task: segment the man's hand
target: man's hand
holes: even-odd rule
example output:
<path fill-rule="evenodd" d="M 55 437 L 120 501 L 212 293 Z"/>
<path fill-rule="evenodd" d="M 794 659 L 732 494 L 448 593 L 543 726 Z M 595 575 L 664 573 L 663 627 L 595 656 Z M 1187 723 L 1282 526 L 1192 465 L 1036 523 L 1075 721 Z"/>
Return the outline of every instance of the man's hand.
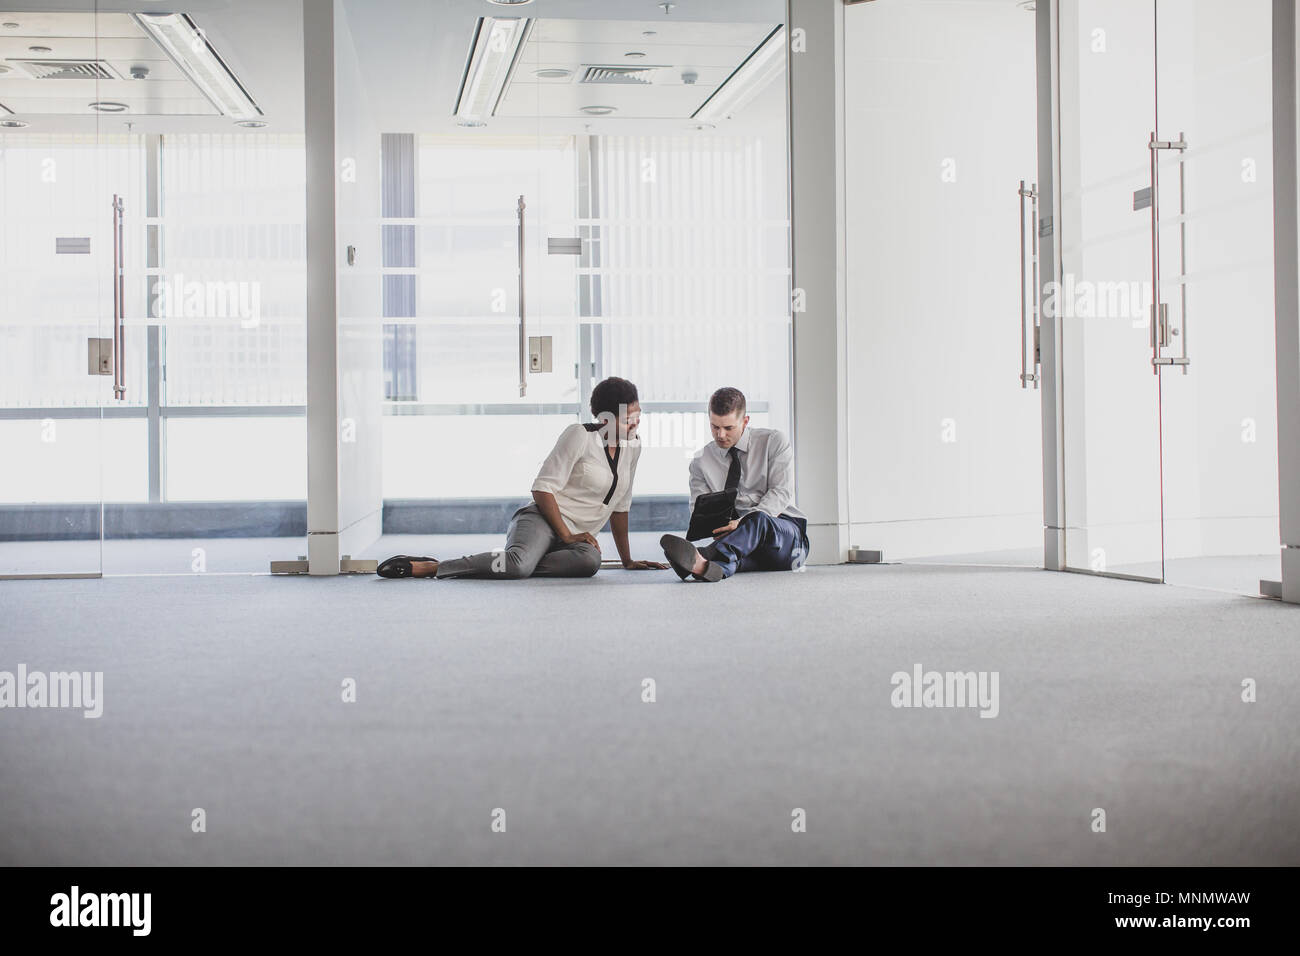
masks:
<path fill-rule="evenodd" d="M 570 534 L 565 540 L 565 544 L 573 544 L 581 542 L 586 542 L 596 547 L 597 550 L 600 551 L 600 546 L 598 540 L 591 533 Z"/>
<path fill-rule="evenodd" d="M 712 533 L 715 539 L 719 538 L 732 531 L 737 528 L 739 519 L 733 519 L 727 524 L 719 528 L 713 530 Z"/>
<path fill-rule="evenodd" d="M 644 560 L 632 560 L 623 563 L 623 567 L 628 570 L 665 570 L 669 567 L 666 563 Z"/>

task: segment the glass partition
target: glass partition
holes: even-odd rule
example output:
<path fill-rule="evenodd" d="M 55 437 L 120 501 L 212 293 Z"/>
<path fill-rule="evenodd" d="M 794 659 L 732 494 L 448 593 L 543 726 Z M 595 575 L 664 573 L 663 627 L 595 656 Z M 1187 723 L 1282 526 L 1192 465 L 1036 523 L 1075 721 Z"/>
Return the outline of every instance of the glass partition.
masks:
<path fill-rule="evenodd" d="M 0 571 L 147 573 L 266 572 L 271 558 L 294 558 L 305 550 L 304 175 L 300 4 L 273 0 L 255 21 L 232 9 L 185 12 L 58 9 L 28 14 L 20 4 L 5 14 L 0 79 L 0 224 L 4 245 L 0 317 L 4 385 L 0 387 L 0 436 L 8 457 L 0 481 Z M 88 375 L 90 342 L 102 344 L 104 374 Z M 268 42 L 277 50 L 273 59 L 258 54 Z"/>
<path fill-rule="evenodd" d="M 139 381 L 139 351 L 129 352 L 124 367 L 113 336 L 115 248 L 113 178 L 129 191 L 132 167 L 121 136 L 104 145 L 103 115 L 90 106 L 101 101 L 101 79 L 95 70 L 80 79 L 51 78 L 60 68 L 46 61 L 58 53 L 83 53 L 98 37 L 95 3 L 69 3 L 59 15 L 23 12 L 6 6 L 0 51 L 6 67 L 0 75 L 0 445 L 5 451 L 0 472 L 0 577 L 53 576 L 98 576 L 101 572 L 101 535 L 105 474 L 111 474 L 110 494 L 138 494 L 138 469 L 132 469 L 131 452 L 140 446 L 137 423 L 125 418 L 102 419 L 100 407 L 111 400 L 117 371 L 125 370 L 128 390 Z M 62 97 L 43 93 L 48 82 L 62 83 Z M 70 104 L 76 103 L 76 116 L 57 113 Z"/>
<path fill-rule="evenodd" d="M 455 2 L 402 5 L 406 33 L 428 41 L 382 39 L 365 3 L 344 0 L 336 76 L 357 107 L 340 106 L 340 155 L 375 155 L 378 170 L 348 235 L 364 236 L 356 264 L 344 270 L 355 287 L 340 347 L 344 367 L 356 360 L 358 423 L 380 411 L 381 427 L 361 429 L 380 444 L 380 495 L 374 494 L 375 460 L 358 455 L 342 492 L 345 504 L 366 525 L 381 505 L 383 538 L 364 552 L 371 557 L 460 547 L 442 535 L 482 534 L 497 542 L 512 509 L 528 500 L 536 470 L 565 425 L 588 420 L 591 388 L 608 375 L 624 376 L 638 385 L 643 412 L 633 531 L 681 530 L 685 524 L 688 458 L 710 439 L 704 407 L 713 389 L 732 384 L 748 393 L 754 424 L 790 428 L 790 288 L 783 2 L 754 3 L 737 23 L 733 5 L 703 4 L 652 20 L 638 3 L 578 2 L 556 14 L 540 5 L 505 7 Z M 416 48 L 423 41 L 436 46 L 437 69 Z M 366 233 L 367 216 L 379 224 L 378 237 Z"/>
<path fill-rule="evenodd" d="M 1041 404 L 1033 363 L 1036 145 L 1034 12 L 1021 4 L 867 3 L 845 7 L 845 66 L 846 402 L 849 544 L 862 550 L 883 552 L 884 560 L 1041 566 L 1043 542 Z"/>
<path fill-rule="evenodd" d="M 1060 12 L 1062 325 L 1066 554 L 1068 568 L 1259 595 L 1261 580 L 1280 580 L 1272 213 L 1271 10 L 1268 0 L 1251 0 L 1230 6 L 1150 0 L 1062 0 Z"/>

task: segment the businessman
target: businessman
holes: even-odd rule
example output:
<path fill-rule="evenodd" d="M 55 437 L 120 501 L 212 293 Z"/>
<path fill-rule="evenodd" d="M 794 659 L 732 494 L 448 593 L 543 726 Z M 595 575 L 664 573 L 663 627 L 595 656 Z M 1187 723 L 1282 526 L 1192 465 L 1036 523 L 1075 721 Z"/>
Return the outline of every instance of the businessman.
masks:
<path fill-rule="evenodd" d="M 689 468 L 692 512 L 700 494 L 736 489 L 736 518 L 713 531 L 714 542 L 699 550 L 685 538 L 665 534 L 660 541 L 669 563 L 682 580 L 718 582 L 740 571 L 801 569 L 809 553 L 806 518 L 794 504 L 793 452 L 787 437 L 777 429 L 749 427 L 745 396 L 738 389 L 726 387 L 717 390 L 709 400 L 709 416 L 713 440 L 695 455 Z"/>

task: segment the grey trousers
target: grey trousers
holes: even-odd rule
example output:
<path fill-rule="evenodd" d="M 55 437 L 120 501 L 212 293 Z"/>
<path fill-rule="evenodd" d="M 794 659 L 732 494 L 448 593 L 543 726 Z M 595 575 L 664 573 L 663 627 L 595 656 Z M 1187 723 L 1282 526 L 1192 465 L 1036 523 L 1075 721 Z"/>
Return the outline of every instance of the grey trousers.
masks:
<path fill-rule="evenodd" d="M 533 576 L 560 577 L 591 577 L 599 570 L 601 559 L 600 551 L 588 542 L 563 543 L 534 504 L 529 504 L 516 511 L 509 523 L 505 548 L 439 562 L 436 578 L 460 577 L 494 579 L 518 579 Z"/>

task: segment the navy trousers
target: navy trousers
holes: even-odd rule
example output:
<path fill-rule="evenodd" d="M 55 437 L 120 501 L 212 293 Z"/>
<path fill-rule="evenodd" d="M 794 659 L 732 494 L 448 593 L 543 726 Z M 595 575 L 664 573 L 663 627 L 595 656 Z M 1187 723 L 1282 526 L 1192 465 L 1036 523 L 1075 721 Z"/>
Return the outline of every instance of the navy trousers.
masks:
<path fill-rule="evenodd" d="M 716 541 L 700 549 L 700 553 L 708 560 L 721 568 L 726 578 L 739 571 L 760 571 L 795 570 L 803 566 L 807 558 L 809 547 L 803 523 L 784 515 L 777 517 L 755 510 L 747 513 L 740 519 L 737 528 Z"/>

